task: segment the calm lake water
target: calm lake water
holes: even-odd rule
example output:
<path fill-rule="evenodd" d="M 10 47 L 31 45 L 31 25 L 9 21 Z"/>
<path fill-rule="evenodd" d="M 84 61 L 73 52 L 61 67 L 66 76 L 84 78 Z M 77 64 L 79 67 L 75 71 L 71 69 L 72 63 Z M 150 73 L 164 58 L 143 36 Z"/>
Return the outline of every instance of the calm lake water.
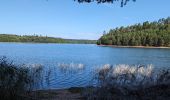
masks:
<path fill-rule="evenodd" d="M 54 88 L 65 88 L 77 86 L 85 86 L 94 84 L 90 81 L 93 79 L 93 74 L 94 70 L 95 70 L 103 65 L 108 64 L 114 65 L 117 64 L 123 64 L 136 65 L 143 64 L 141 65 L 153 64 L 155 68 L 164 68 L 170 67 L 170 49 L 166 49 L 136 48 L 123 48 L 103 47 L 92 44 L 45 44 L 13 43 L 0 43 L 0 56 L 5 56 L 16 64 L 37 65 L 42 65 L 44 69 L 44 75 L 43 84 L 41 88 L 45 89 Z M 46 78 L 47 74 L 50 76 L 48 79 Z"/>

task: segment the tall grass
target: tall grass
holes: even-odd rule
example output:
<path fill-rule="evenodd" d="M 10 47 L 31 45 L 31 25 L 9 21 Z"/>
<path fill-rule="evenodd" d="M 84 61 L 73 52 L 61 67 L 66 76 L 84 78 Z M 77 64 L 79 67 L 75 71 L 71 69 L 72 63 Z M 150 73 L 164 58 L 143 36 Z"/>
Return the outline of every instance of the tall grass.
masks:
<path fill-rule="evenodd" d="M 33 67 L 29 67 L 24 65 L 15 65 L 11 62 L 8 61 L 6 57 L 2 57 L 1 59 L 0 57 L 0 100 L 21 100 L 25 98 L 24 94 L 25 95 L 28 92 L 32 90 L 35 85 L 35 84 L 39 83 L 39 77 L 41 76 L 42 66 Z"/>
<path fill-rule="evenodd" d="M 84 70 L 85 69 L 85 65 L 81 63 L 75 63 L 71 62 L 73 63 L 58 63 L 58 66 L 61 71 L 67 73 L 65 72 L 73 73 Z"/>
<path fill-rule="evenodd" d="M 170 70 L 168 69 L 162 69 L 158 70 L 154 69 L 153 65 L 141 66 L 132 66 L 123 64 L 112 66 L 108 64 L 100 68 L 95 71 L 95 80 L 99 81 L 97 87 L 87 89 L 84 95 L 88 98 L 87 99 L 111 100 L 113 99 L 118 100 L 124 100 L 129 99 L 136 100 L 140 98 L 141 99 L 154 99 L 152 98 L 158 99 L 156 98 L 163 99 L 170 99 Z"/>

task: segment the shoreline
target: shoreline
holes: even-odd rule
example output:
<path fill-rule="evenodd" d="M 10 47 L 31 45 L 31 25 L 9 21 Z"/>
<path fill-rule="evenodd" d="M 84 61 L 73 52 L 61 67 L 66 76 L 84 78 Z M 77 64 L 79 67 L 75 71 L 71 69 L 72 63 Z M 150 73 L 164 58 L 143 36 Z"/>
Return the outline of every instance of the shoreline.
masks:
<path fill-rule="evenodd" d="M 170 47 L 159 46 L 155 47 L 157 46 L 125 46 L 111 45 L 102 45 L 92 44 L 95 45 L 103 47 L 107 47 L 120 48 L 147 48 L 150 49 L 148 48 L 153 49 L 155 48 L 156 49 L 170 49 Z M 38 42 L 0 42 L 1 43 L 10 43 L 23 44 L 87 44 L 87 45 L 92 43 L 52 43 L 48 42 L 50 43 Z"/>
<path fill-rule="evenodd" d="M 125 46 L 111 45 L 99 45 L 97 46 L 107 47 L 120 48 L 148 48 L 155 49 L 153 48 L 158 49 L 170 49 L 170 47 L 158 46 L 159 47 L 153 46 Z"/>
<path fill-rule="evenodd" d="M 5 43 L 18 44 L 93 44 L 91 43 L 54 43 L 50 42 L 52 43 L 48 42 L 50 43 L 40 42 L 0 42 L 1 43 Z"/>
<path fill-rule="evenodd" d="M 31 98 L 30 99 L 36 100 L 37 98 L 41 100 L 41 99 L 44 100 L 50 100 L 48 99 L 57 100 L 84 100 L 84 98 L 81 94 L 82 88 L 84 87 L 69 87 L 71 88 L 59 89 L 55 89 L 39 90 L 35 90 L 29 93 L 31 94 L 27 95 Z"/>
<path fill-rule="evenodd" d="M 87 88 L 83 87 L 69 87 L 71 88 L 61 89 L 55 89 L 41 90 L 37 90 L 33 91 L 26 95 L 24 96 L 32 100 L 49 100 L 86 100 L 87 98 L 83 93 L 87 92 L 88 94 L 90 89 L 90 91 L 97 88 L 91 87 L 88 91 L 83 91 Z M 147 98 L 152 99 L 154 97 L 158 98 L 158 97 L 163 99 L 164 100 L 169 100 L 170 96 L 169 98 L 168 92 L 170 88 L 168 84 L 157 84 L 159 85 L 154 85 L 147 87 L 146 87 L 141 90 L 142 89 L 137 89 L 137 90 L 133 92 L 137 93 L 141 93 L 141 95 L 129 94 L 128 95 L 129 97 L 130 95 L 132 100 L 136 100 L 136 96 L 139 97 L 143 96 L 142 100 L 149 99 Z M 126 97 L 126 95 L 120 95 L 123 93 L 119 91 L 111 94 L 115 99 L 115 100 L 119 100 L 120 98 L 125 99 Z M 91 93 L 92 97 L 96 94 Z M 101 91 L 103 90 L 99 89 L 100 92 L 103 92 Z M 112 92 L 106 91 L 110 93 Z M 148 93 L 150 94 L 148 95 L 146 94 Z M 113 88 L 116 89 L 117 91 L 117 88 Z M 153 93 L 154 94 L 151 94 L 149 93 Z M 107 98 L 107 95 L 103 95 L 106 96 Z M 97 96 L 99 96 L 98 94 Z M 150 92 L 147 92 L 148 91 Z M 132 99 L 133 98 L 135 99 Z"/>

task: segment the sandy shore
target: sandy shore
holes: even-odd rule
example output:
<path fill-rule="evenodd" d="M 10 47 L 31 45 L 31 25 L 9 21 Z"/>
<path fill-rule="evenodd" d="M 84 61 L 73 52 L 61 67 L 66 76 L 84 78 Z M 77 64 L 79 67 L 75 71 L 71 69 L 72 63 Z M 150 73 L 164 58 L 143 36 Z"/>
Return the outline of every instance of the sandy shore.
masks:
<path fill-rule="evenodd" d="M 161 48 L 159 49 L 163 48 L 166 49 L 164 48 L 169 49 L 170 49 L 170 47 L 162 47 L 150 46 L 123 46 L 111 45 L 98 45 L 98 46 L 102 46 L 106 47 L 104 46 L 108 47 L 109 46 L 109 47 L 120 48 Z"/>

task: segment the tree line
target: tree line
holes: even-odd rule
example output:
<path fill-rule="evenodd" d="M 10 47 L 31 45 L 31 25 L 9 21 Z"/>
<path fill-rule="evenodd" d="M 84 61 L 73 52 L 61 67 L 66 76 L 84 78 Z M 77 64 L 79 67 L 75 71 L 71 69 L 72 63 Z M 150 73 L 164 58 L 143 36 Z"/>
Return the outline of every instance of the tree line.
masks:
<path fill-rule="evenodd" d="M 98 45 L 110 45 L 127 46 L 165 46 L 170 47 L 170 17 L 166 18 L 164 18 L 157 20 L 159 21 L 150 22 L 148 21 L 125 27 L 122 26 L 118 28 L 112 29 L 108 32 L 107 33 L 104 31 L 103 35 L 97 42 Z"/>
<path fill-rule="evenodd" d="M 95 40 L 86 40 L 70 39 L 65 39 L 52 37 L 35 35 L 25 35 L 21 36 L 21 35 L 5 34 L 0 34 L 0 42 L 24 42 L 39 43 L 67 43 L 82 44 L 96 44 L 97 41 Z"/>

